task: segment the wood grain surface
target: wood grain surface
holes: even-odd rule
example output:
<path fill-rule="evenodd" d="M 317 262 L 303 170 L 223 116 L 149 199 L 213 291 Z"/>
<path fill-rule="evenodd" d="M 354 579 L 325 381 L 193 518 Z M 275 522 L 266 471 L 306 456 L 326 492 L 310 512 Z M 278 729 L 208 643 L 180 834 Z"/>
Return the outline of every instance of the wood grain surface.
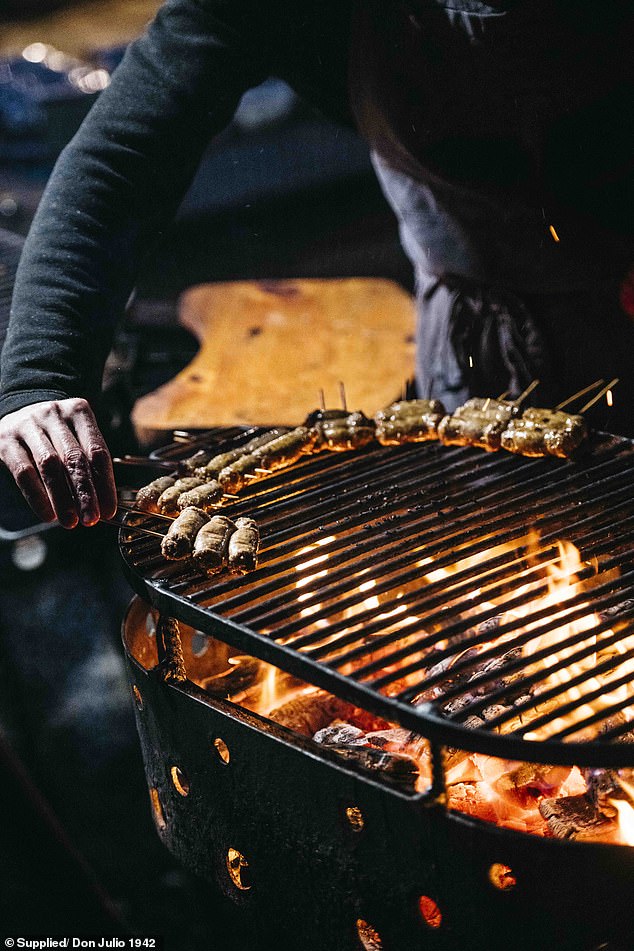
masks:
<path fill-rule="evenodd" d="M 324 389 L 327 406 L 340 406 L 339 381 L 344 381 L 349 409 L 361 409 L 369 414 L 396 398 L 413 372 L 415 308 L 411 296 L 390 280 L 364 279 L 318 279 L 265 282 L 240 282 L 198 286 L 185 293 L 180 300 L 180 322 L 196 336 L 202 346 L 193 361 L 170 382 L 137 401 L 131 416 L 139 439 L 148 443 L 159 430 L 198 428 L 226 425 L 296 425 L 318 404 L 320 387 Z"/>

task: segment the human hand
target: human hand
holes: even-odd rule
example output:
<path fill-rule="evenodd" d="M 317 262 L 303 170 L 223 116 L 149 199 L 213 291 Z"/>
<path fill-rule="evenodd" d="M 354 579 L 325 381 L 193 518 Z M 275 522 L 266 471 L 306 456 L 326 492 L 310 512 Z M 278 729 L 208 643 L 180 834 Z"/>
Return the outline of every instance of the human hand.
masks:
<path fill-rule="evenodd" d="M 0 458 L 14 477 L 24 497 L 41 520 L 47 522 L 57 519 L 64 528 L 74 528 L 80 520 L 83 525 L 93 525 L 101 518 L 112 518 L 116 510 L 117 501 L 111 457 L 90 406 L 85 399 L 71 398 L 35 403 L 9 414 L 0 420 Z"/>

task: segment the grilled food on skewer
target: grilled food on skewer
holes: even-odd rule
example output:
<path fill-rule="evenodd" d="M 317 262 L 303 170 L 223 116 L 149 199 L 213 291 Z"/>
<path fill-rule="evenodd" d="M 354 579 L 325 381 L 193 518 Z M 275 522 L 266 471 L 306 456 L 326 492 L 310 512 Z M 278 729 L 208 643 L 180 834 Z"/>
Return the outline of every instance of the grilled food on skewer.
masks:
<path fill-rule="evenodd" d="M 248 476 L 255 478 L 291 465 L 303 455 L 313 451 L 317 438 L 317 433 L 301 425 L 281 435 L 261 446 L 251 453 L 238 459 L 220 472 L 218 480 L 225 492 L 234 493 L 240 490 L 248 481 Z"/>
<path fill-rule="evenodd" d="M 375 429 L 374 422 L 360 411 L 349 413 L 344 410 L 316 411 L 306 418 L 305 425 L 316 433 L 316 439 L 314 445 L 314 450 L 346 451 L 360 449 L 367 445 L 373 440 Z"/>
<path fill-rule="evenodd" d="M 139 489 L 136 495 L 135 503 L 137 508 L 145 512 L 158 512 L 158 501 L 163 492 L 175 484 L 176 479 L 172 476 L 163 476 L 154 480 L 147 485 Z"/>
<path fill-rule="evenodd" d="M 161 544 L 161 551 L 164 557 L 169 560 L 180 560 L 191 556 L 195 540 L 200 530 L 209 520 L 208 514 L 201 510 L 192 506 L 185 509 L 171 524 Z"/>
<path fill-rule="evenodd" d="M 582 415 L 569 414 L 565 411 L 537 408 L 527 408 L 521 416 L 510 420 L 501 435 L 501 446 L 508 451 L 526 456 L 539 457 L 549 455 L 567 458 L 581 445 L 587 436 L 587 425 Z"/>
<path fill-rule="evenodd" d="M 376 425 L 376 438 L 383 445 L 400 445 L 410 442 L 418 442 L 438 439 L 438 427 L 446 412 L 445 408 L 440 401 L 431 399 L 417 399 L 413 400 L 400 400 L 377 412 L 374 418 Z"/>
<path fill-rule="evenodd" d="M 159 497 L 157 501 L 157 507 L 160 512 L 166 515 L 175 515 L 183 506 L 178 506 L 178 501 L 181 495 L 191 489 L 200 484 L 200 478 L 195 476 L 189 476 L 175 480 L 172 485 L 165 489 Z"/>
<path fill-rule="evenodd" d="M 233 450 L 210 456 L 205 464 L 194 467 L 194 474 L 200 476 L 206 481 L 217 478 L 221 471 L 243 457 L 251 454 L 256 450 L 284 434 L 287 430 L 280 428 L 273 428 L 253 438 L 245 444 Z M 192 456 L 189 460 L 184 460 L 186 465 L 194 460 L 196 456 Z"/>
<path fill-rule="evenodd" d="M 438 427 L 438 435 L 441 442 L 446 445 L 473 446 L 489 451 L 496 451 L 500 448 L 502 432 L 506 429 L 511 419 L 519 413 L 518 401 L 475 397 L 468 400 L 451 414 L 444 417 Z"/>
<path fill-rule="evenodd" d="M 182 510 L 190 505 L 208 511 L 216 506 L 219 502 L 223 494 L 223 489 L 217 480 L 211 480 L 202 484 L 197 484 L 190 489 L 181 493 L 177 501 L 178 509 Z"/>
<path fill-rule="evenodd" d="M 236 530 L 236 524 L 226 516 L 216 515 L 203 524 L 197 534 L 194 542 L 192 555 L 196 564 L 210 575 L 219 573 L 227 563 L 229 539 Z"/>
<path fill-rule="evenodd" d="M 258 527 L 254 519 L 246 517 L 236 518 L 235 525 L 235 530 L 229 539 L 228 550 L 228 565 L 230 570 L 240 573 L 246 573 L 256 568 L 260 540 Z"/>

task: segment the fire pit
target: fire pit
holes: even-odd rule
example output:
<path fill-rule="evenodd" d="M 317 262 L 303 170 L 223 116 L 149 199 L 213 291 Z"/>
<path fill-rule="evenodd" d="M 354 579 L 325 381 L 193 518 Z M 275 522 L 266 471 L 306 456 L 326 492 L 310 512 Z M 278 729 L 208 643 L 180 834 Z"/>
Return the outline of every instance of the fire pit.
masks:
<path fill-rule="evenodd" d="M 426 444 L 395 450 L 376 447 L 352 456 L 322 455 L 248 489 L 226 512 L 257 515 L 265 547 L 260 567 L 246 578 L 205 578 L 189 566 L 162 562 L 156 539 L 122 531 L 121 542 L 128 578 L 148 604 L 134 603 L 124 629 L 156 826 L 168 846 L 188 865 L 218 885 L 243 915 L 257 921 L 263 947 L 357 949 L 536 947 L 564 949 L 626 948 L 629 939 L 634 803 L 631 685 L 634 680 L 633 448 L 629 442 L 596 435 L 584 459 L 571 465 Z M 192 448 L 179 443 L 161 455 L 175 460 Z M 146 516 L 145 526 L 160 531 L 160 520 Z"/>

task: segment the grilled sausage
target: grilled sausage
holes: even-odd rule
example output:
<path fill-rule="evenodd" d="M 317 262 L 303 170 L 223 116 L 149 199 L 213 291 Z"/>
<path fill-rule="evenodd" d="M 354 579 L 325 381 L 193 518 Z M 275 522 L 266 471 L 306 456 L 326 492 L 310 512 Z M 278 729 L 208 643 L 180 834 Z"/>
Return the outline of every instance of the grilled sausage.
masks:
<path fill-rule="evenodd" d="M 161 550 L 164 557 L 169 560 L 178 560 L 186 558 L 191 555 L 195 540 L 200 530 L 209 520 L 209 516 L 203 510 L 193 507 L 189 507 L 184 510 L 171 524 L 161 544 Z"/>
<path fill-rule="evenodd" d="M 136 496 L 136 507 L 144 511 L 151 512 L 158 512 L 157 502 L 163 492 L 174 484 L 176 480 L 173 476 L 163 476 L 154 480 L 147 485 L 139 489 Z"/>
<path fill-rule="evenodd" d="M 324 420 L 316 426 L 319 447 L 333 451 L 344 451 L 360 449 L 367 445 L 373 440 L 375 433 L 374 421 L 367 418 L 361 411 Z"/>
<path fill-rule="evenodd" d="M 517 454 L 534 457 L 550 455 L 568 459 L 587 437 L 587 425 L 582 415 L 568 414 L 563 411 L 537 408 L 528 408 L 520 418 L 512 419 L 501 435 L 501 444 L 504 449 Z"/>
<path fill-rule="evenodd" d="M 228 565 L 230 570 L 240 573 L 245 573 L 256 569 L 260 537 L 256 522 L 252 518 L 242 517 L 236 519 L 235 524 L 236 529 L 229 539 L 228 552 Z"/>
<path fill-rule="evenodd" d="M 317 433 L 302 425 L 280 436 L 263 446 L 255 450 L 254 455 L 259 459 L 258 466 L 273 471 L 290 466 L 297 461 L 302 455 L 311 453 L 317 440 Z"/>
<path fill-rule="evenodd" d="M 376 427 L 376 438 L 383 445 L 400 445 L 411 442 L 418 442 L 438 439 L 438 427 L 446 412 L 445 408 L 439 400 L 421 400 L 397 401 L 379 412 L 374 416 Z"/>
<path fill-rule="evenodd" d="M 453 414 L 445 416 L 438 427 L 438 435 L 441 442 L 446 445 L 473 446 L 489 451 L 497 451 L 501 445 L 501 436 L 510 421 L 519 411 L 517 405 L 509 401 L 480 398 L 472 398 L 455 410 Z"/>
<path fill-rule="evenodd" d="M 235 522 L 223 515 L 215 515 L 202 526 L 196 536 L 193 548 L 193 557 L 198 566 L 211 575 L 220 572 L 227 562 L 229 541 L 236 528 Z"/>
<path fill-rule="evenodd" d="M 253 452 L 242 456 L 221 470 L 218 476 L 218 481 L 223 491 L 227 493 L 236 493 L 248 483 L 247 475 L 255 475 L 255 469 L 259 467 L 260 463 L 258 458 Z"/>
<path fill-rule="evenodd" d="M 262 446 L 282 435 L 286 430 L 279 428 L 274 428 L 253 438 L 245 444 L 232 450 L 210 457 L 205 464 L 195 469 L 195 474 L 200 476 L 206 481 L 217 478 L 221 471 L 244 456 L 249 455 Z"/>
<path fill-rule="evenodd" d="M 157 502 L 157 506 L 160 512 L 167 515 L 171 515 L 176 513 L 183 507 L 178 505 L 179 496 L 184 493 L 200 484 L 200 478 L 195 476 L 189 476 L 177 480 L 170 486 L 162 492 Z"/>
<path fill-rule="evenodd" d="M 197 484 L 190 489 L 181 493 L 178 499 L 178 508 L 181 510 L 189 506 L 197 507 L 207 511 L 214 508 L 222 496 L 223 489 L 217 480 L 212 480 L 202 484 Z"/>

